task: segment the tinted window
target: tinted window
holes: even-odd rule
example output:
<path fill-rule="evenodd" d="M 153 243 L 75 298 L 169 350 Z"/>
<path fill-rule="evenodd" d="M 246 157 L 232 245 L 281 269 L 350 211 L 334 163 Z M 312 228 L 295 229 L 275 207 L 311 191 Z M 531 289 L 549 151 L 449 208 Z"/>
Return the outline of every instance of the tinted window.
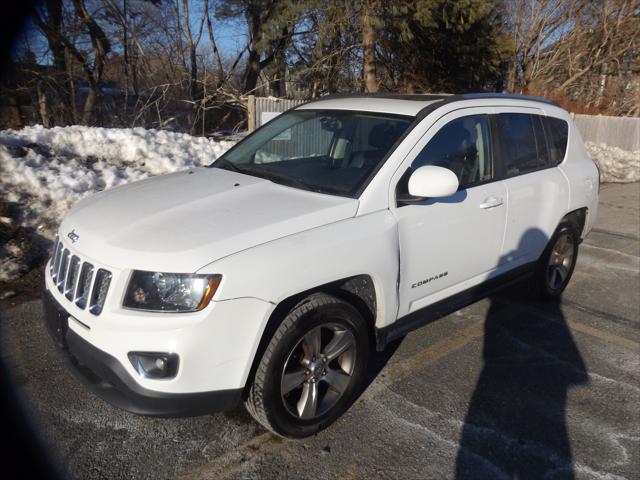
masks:
<path fill-rule="evenodd" d="M 547 154 L 546 147 L 539 153 L 539 141 L 543 140 L 537 117 L 533 115 L 516 113 L 497 114 L 497 128 L 502 141 L 502 159 L 507 177 L 538 169 L 547 165 L 544 158 Z M 538 141 L 536 137 L 536 129 L 538 133 Z"/>
<path fill-rule="evenodd" d="M 458 177 L 461 187 L 465 188 L 493 178 L 493 167 L 491 156 L 490 140 L 487 115 L 474 115 L 456 119 L 447 124 L 438 131 L 416 158 L 411 166 L 410 171 L 426 165 L 432 165 L 446 167 L 453 171 Z"/>
<path fill-rule="evenodd" d="M 550 117 L 546 117 L 548 138 L 551 160 L 552 164 L 556 165 L 562 162 L 565 156 L 566 152 L 568 137 L 568 125 L 566 121 L 556 118 Z"/>
<path fill-rule="evenodd" d="M 541 116 L 535 115 L 531 115 L 532 120 L 534 129 L 534 133 L 536 142 L 536 146 L 539 160 L 541 165 L 551 165 L 549 150 L 547 146 L 547 141 L 544 130 L 543 119 Z"/>

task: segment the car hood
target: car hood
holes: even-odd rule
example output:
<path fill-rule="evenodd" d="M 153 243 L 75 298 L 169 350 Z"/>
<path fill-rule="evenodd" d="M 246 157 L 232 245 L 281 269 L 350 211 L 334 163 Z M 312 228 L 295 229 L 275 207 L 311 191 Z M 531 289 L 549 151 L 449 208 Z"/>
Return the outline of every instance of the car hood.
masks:
<path fill-rule="evenodd" d="M 289 235 L 355 216 L 358 206 L 358 200 L 310 192 L 277 184 L 267 180 L 216 168 L 199 168 L 188 171 L 156 177 L 101 192 L 78 203 L 65 218 L 60 227 L 60 237 L 68 245 L 72 245 L 68 234 L 73 231 L 76 237 L 71 248 L 89 259 L 118 268 L 170 272 L 194 272 L 211 262 L 242 250 Z"/>

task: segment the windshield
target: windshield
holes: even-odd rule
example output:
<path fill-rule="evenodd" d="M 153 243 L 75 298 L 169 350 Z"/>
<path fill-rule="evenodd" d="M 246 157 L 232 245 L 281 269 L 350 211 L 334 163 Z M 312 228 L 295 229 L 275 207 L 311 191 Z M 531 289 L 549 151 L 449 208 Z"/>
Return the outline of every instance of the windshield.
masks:
<path fill-rule="evenodd" d="M 287 185 L 312 191 L 353 197 L 368 180 L 393 145 L 411 123 L 412 117 L 373 113 L 346 111 L 293 110 L 281 115 L 242 141 L 210 166 L 222 168 L 264 178 Z"/>

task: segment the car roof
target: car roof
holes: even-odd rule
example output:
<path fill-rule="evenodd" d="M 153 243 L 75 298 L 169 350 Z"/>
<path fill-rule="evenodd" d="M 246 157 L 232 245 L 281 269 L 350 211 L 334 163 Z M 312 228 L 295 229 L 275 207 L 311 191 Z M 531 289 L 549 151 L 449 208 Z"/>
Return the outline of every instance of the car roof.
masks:
<path fill-rule="evenodd" d="M 318 109 L 327 110 L 345 110 L 364 111 L 413 116 L 423 115 L 443 105 L 454 102 L 460 102 L 468 100 L 491 99 L 514 100 L 547 104 L 557 106 L 554 102 L 540 97 L 500 93 L 442 94 L 407 94 L 381 93 L 379 94 L 339 94 L 322 97 L 299 106 L 295 109 L 306 110 Z"/>

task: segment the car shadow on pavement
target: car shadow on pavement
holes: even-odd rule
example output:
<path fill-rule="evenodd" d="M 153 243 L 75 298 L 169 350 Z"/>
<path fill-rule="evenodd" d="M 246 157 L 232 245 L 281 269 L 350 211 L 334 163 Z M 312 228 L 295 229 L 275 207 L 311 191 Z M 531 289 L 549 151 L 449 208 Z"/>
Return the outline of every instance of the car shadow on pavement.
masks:
<path fill-rule="evenodd" d="M 561 309 L 559 300 L 546 303 L 534 303 L 527 297 L 526 284 L 519 284 L 490 298 L 490 307 L 486 316 L 483 355 L 484 365 L 472 396 L 462 431 L 456 462 L 455 479 L 484 478 L 574 478 L 574 465 L 566 421 L 566 407 L 568 390 L 573 386 L 588 383 L 586 367 L 570 332 Z"/>
<path fill-rule="evenodd" d="M 391 359 L 406 337 L 403 336 L 388 343 L 383 351 L 379 352 L 373 349 L 369 360 L 366 379 L 362 388 L 363 393 L 374 381 L 388 364 Z"/>

